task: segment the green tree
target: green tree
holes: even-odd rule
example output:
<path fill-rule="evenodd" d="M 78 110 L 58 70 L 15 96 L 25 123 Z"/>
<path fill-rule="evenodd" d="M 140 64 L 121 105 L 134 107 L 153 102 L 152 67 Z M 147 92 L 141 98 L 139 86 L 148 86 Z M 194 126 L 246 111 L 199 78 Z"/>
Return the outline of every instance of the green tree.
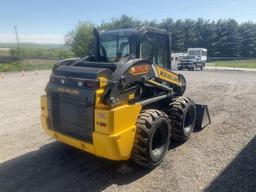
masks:
<path fill-rule="evenodd" d="M 185 38 L 184 25 L 182 20 L 177 20 L 174 25 L 172 29 L 171 28 L 172 49 L 173 50 L 178 52 L 182 52 L 186 51 L 185 44 Z"/>
<path fill-rule="evenodd" d="M 104 20 L 100 26 L 100 29 L 103 30 L 119 29 L 124 28 L 128 28 L 137 27 L 141 25 L 141 22 L 140 21 L 133 18 L 134 17 L 129 17 L 125 15 L 123 15 L 119 18 L 115 18 L 110 21 L 111 22 L 106 22 L 105 24 Z"/>
<path fill-rule="evenodd" d="M 212 55 L 213 49 L 212 45 L 211 47 L 213 40 L 214 29 L 215 23 L 213 22 L 211 22 L 207 20 L 204 20 L 200 18 L 196 21 L 195 26 L 196 24 L 197 41 L 197 45 L 196 43 L 195 47 L 200 47 L 208 49 L 208 54 L 211 55 Z"/>
<path fill-rule="evenodd" d="M 72 31 L 66 35 L 65 40 L 66 40 L 66 44 L 71 44 L 71 49 L 74 53 L 76 56 L 81 57 L 85 56 L 91 53 L 92 52 L 93 42 L 93 30 L 94 26 L 92 23 L 88 22 L 80 22 L 79 24 L 74 31 Z"/>
<path fill-rule="evenodd" d="M 16 52 L 16 49 L 10 49 L 9 52 L 11 56 L 15 56 Z"/>
<path fill-rule="evenodd" d="M 228 19 L 230 20 L 218 20 L 216 24 L 215 25 L 215 29 L 214 31 L 212 44 L 213 50 L 213 56 L 222 57 L 232 57 L 239 56 L 239 32 L 238 34 L 239 27 L 238 23 L 234 20 L 232 19 Z"/>
<path fill-rule="evenodd" d="M 253 24 L 252 22 L 242 23 L 239 29 L 240 39 L 240 53 L 242 57 L 256 57 L 256 24 Z"/>
<path fill-rule="evenodd" d="M 172 51 L 185 52 L 190 47 L 200 47 L 208 49 L 208 56 L 217 57 L 235 57 L 239 56 L 248 57 L 256 57 L 256 23 L 250 22 L 239 24 L 233 19 L 213 21 L 205 20 L 200 18 L 196 20 L 187 19 L 185 20 L 174 20 L 170 18 L 163 19 L 160 23 L 155 20 L 151 20 L 141 21 L 123 14 L 120 18 L 115 18 L 108 22 L 103 22 L 97 27 L 101 30 L 108 30 L 126 28 L 134 28 L 144 26 L 157 27 L 171 31 L 172 47 Z M 94 26 L 91 22 L 81 22 L 74 31 L 72 31 L 65 36 L 66 45 L 71 45 L 71 49 L 75 54 L 77 56 L 84 56 L 90 54 L 93 40 L 93 35 L 92 31 Z"/>

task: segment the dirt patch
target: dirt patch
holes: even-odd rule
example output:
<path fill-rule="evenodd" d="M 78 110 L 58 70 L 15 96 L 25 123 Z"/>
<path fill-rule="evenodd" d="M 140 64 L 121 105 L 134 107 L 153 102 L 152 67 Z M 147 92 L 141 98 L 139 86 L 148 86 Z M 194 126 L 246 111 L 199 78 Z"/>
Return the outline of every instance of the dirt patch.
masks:
<path fill-rule="evenodd" d="M 256 130 L 256 74 L 247 72 L 216 71 L 192 72 L 183 72 L 188 82 L 188 89 L 185 94 L 198 102 L 208 104 L 212 118 L 212 125 L 200 132 L 195 132 L 189 141 L 183 144 L 179 143 L 172 143 L 168 154 L 164 162 L 154 170 L 143 170 L 129 163 L 114 162 L 98 158 L 81 151 L 55 141 L 47 136 L 40 127 L 39 114 L 40 110 L 39 101 L 39 96 L 44 93 L 44 89 L 49 77 L 49 71 L 45 71 L 36 76 L 33 72 L 26 73 L 24 77 L 19 74 L 6 75 L 4 79 L 0 79 L 0 159 L 0 191 L 121 191 L 228 191 L 254 191 L 256 186 L 256 170 L 255 166 L 256 158 L 256 140 L 255 136 Z"/>

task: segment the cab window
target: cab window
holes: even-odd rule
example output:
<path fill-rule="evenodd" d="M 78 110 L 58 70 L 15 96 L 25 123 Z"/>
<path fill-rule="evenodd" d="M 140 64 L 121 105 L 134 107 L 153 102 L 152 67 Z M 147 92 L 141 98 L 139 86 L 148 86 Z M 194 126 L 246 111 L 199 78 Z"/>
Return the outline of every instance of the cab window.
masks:
<path fill-rule="evenodd" d="M 110 62 L 117 62 L 122 58 L 127 56 L 130 54 L 130 50 L 129 41 L 127 36 L 121 36 L 117 34 L 103 34 L 101 37 L 101 55 L 102 55 Z"/>
<path fill-rule="evenodd" d="M 151 61 L 154 64 L 158 64 L 163 67 L 168 68 L 170 64 L 170 50 L 169 37 L 166 35 L 158 34 L 156 33 L 149 32 L 145 33 L 143 37 L 142 36 L 140 51 L 140 57 L 147 60 Z"/>

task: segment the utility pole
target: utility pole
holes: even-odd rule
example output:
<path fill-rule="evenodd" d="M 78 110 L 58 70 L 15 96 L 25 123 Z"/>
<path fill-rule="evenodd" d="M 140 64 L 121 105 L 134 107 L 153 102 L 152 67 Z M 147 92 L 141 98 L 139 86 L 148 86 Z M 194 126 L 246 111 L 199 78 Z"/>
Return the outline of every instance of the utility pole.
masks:
<path fill-rule="evenodd" d="M 14 25 L 15 34 L 16 36 L 17 46 L 18 50 L 20 47 L 18 35 L 17 27 L 15 26 Z"/>

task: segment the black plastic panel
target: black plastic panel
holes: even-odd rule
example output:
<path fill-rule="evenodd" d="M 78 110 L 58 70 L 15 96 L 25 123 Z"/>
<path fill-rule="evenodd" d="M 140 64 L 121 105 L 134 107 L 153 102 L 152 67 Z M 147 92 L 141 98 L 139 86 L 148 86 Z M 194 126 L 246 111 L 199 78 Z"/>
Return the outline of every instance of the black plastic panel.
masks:
<path fill-rule="evenodd" d="M 55 92 L 50 92 L 48 95 L 48 99 L 50 127 L 51 129 L 64 134 L 78 139 L 87 142 L 92 143 L 92 135 L 94 123 L 94 97 L 95 91 L 91 90 L 83 90 L 83 92 L 88 92 L 82 96 L 75 96 L 67 94 Z"/>

